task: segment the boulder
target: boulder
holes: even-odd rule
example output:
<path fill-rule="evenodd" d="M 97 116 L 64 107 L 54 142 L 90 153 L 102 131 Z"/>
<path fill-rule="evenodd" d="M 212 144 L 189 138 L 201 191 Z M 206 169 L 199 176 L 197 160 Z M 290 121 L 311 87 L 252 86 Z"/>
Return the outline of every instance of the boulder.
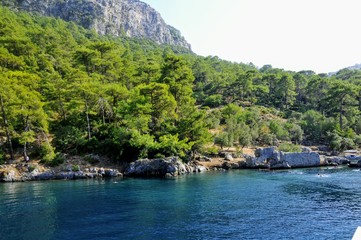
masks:
<path fill-rule="evenodd" d="M 301 149 L 303 153 L 311 153 L 312 151 L 312 149 L 308 147 L 302 147 Z"/>
<path fill-rule="evenodd" d="M 350 163 L 350 160 L 344 157 L 336 156 L 332 156 L 334 157 L 329 157 L 325 158 L 326 163 L 330 165 L 341 165 Z"/>
<path fill-rule="evenodd" d="M 206 167 L 198 165 L 196 168 L 196 172 L 199 173 L 205 172 L 209 170 L 206 168 Z"/>
<path fill-rule="evenodd" d="M 183 163 L 176 157 L 169 157 L 171 158 L 157 159 L 150 160 L 148 159 L 142 159 L 131 163 L 126 169 L 124 173 L 126 176 L 143 177 L 156 177 L 177 176 L 192 172 L 189 170 L 197 171 L 201 168 L 193 168 Z"/>
<path fill-rule="evenodd" d="M 104 176 L 105 174 L 105 169 L 104 168 L 100 168 L 98 171 L 98 174 Z"/>
<path fill-rule="evenodd" d="M 52 171 L 46 171 L 48 172 L 43 172 L 39 174 L 35 175 L 34 176 L 33 180 L 50 180 L 55 179 L 55 173 Z"/>
<path fill-rule="evenodd" d="M 59 172 L 55 174 L 55 179 L 60 180 L 68 180 L 75 179 L 74 176 L 75 173 L 73 172 Z"/>
<path fill-rule="evenodd" d="M 11 182 L 18 181 L 18 178 L 16 173 L 15 170 L 10 170 L 6 171 L 1 171 L 0 174 L 0 181 L 3 182 Z"/>
<path fill-rule="evenodd" d="M 321 160 L 321 159 L 318 153 L 314 152 L 306 153 L 282 153 L 281 151 L 281 161 L 287 162 L 288 165 L 293 168 L 306 167 L 315 167 L 320 166 L 322 165 Z"/>
<path fill-rule="evenodd" d="M 277 151 L 275 147 L 270 147 L 266 148 L 258 148 L 255 153 L 256 158 L 250 157 L 246 158 L 247 167 L 254 168 L 261 168 L 280 169 L 284 169 L 306 167 L 314 167 L 323 165 L 323 160 L 318 153 L 314 152 L 308 152 L 294 153 L 286 153 Z"/>
<path fill-rule="evenodd" d="M 222 164 L 222 168 L 226 170 L 233 168 L 232 167 L 231 163 L 227 162 L 225 162 Z"/>
<path fill-rule="evenodd" d="M 104 171 L 106 172 L 105 173 L 104 177 L 121 177 L 122 175 L 118 170 L 114 169 L 108 169 Z"/>
<path fill-rule="evenodd" d="M 212 159 L 211 158 L 206 156 L 200 155 L 201 156 L 197 156 L 195 159 L 195 160 L 207 162 L 212 162 Z"/>
<path fill-rule="evenodd" d="M 224 160 L 229 161 L 233 161 L 234 160 L 232 155 L 230 154 L 226 154 Z"/>

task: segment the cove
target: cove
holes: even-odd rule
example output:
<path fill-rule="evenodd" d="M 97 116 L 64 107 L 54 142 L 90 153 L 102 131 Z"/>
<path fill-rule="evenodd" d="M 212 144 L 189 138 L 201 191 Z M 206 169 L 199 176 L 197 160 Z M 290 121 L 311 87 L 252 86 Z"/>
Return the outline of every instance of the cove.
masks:
<path fill-rule="evenodd" d="M 194 174 L 171 179 L 88 180 L 15 183 L 0 184 L 0 239 L 351 239 L 355 230 L 361 223 L 361 188 L 361 171 L 344 168 L 314 168 L 271 172 L 240 170 Z"/>

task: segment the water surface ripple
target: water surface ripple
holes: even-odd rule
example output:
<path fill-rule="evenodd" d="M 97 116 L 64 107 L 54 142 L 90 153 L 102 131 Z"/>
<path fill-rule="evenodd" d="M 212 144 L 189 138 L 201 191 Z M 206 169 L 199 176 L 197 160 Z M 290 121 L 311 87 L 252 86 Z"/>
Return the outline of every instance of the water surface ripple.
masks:
<path fill-rule="evenodd" d="M 235 171 L 199 174 L 172 179 L 129 179 L 117 181 L 111 180 L 59 181 L 0 184 L 0 239 L 213 239 L 351 239 L 356 227 L 361 225 L 361 171 L 346 169 L 322 168 L 324 169 L 305 169 L 286 171 L 263 172 L 259 171 Z"/>

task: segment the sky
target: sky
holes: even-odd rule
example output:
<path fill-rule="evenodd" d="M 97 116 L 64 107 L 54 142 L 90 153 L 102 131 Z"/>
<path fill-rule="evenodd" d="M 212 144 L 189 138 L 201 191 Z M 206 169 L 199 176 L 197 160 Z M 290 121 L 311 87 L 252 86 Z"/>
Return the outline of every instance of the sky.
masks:
<path fill-rule="evenodd" d="M 361 0 L 356 0 L 141 0 L 147 3 L 160 13 L 166 23 L 180 30 L 182 34 L 192 46 L 192 50 L 198 55 L 207 56 L 217 56 L 226 60 L 245 63 L 252 63 L 259 67 L 269 64 L 276 68 L 295 71 L 312 70 L 318 73 L 334 72 L 346 67 L 361 63 Z"/>

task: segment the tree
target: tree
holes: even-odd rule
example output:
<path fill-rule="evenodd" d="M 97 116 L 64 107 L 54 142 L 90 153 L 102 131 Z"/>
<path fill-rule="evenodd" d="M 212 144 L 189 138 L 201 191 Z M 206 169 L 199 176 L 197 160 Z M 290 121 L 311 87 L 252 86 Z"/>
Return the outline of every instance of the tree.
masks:
<path fill-rule="evenodd" d="M 329 109 L 332 111 L 338 112 L 339 118 L 339 124 L 342 131 L 344 127 L 343 121 L 343 117 L 348 112 L 349 108 L 355 105 L 354 103 L 356 94 L 356 90 L 355 86 L 354 86 L 349 83 L 342 81 L 335 81 L 329 91 L 329 95 L 326 99 L 327 103 L 331 103 Z"/>
<path fill-rule="evenodd" d="M 278 80 L 275 91 L 275 95 L 281 109 L 289 109 L 289 108 L 294 102 L 296 93 L 295 92 L 295 84 L 293 78 L 289 74 L 285 74 Z"/>
<path fill-rule="evenodd" d="M 41 101 L 41 97 L 40 93 L 35 90 L 38 86 L 39 80 L 38 76 L 30 74 L 17 72 L 10 72 L 7 76 L 12 83 L 11 86 L 13 89 L 13 94 L 17 97 L 15 105 L 12 108 L 13 115 L 17 124 L 16 130 L 18 131 L 18 137 L 21 144 L 23 144 L 23 152 L 24 160 L 28 159 L 27 145 L 35 141 L 36 134 L 41 134 L 46 136 L 46 134 L 48 131 L 48 123 L 47 116 L 43 108 L 44 105 Z"/>
<path fill-rule="evenodd" d="M 184 109 L 189 105 L 194 105 L 194 100 L 192 97 L 192 86 L 194 79 L 194 77 L 190 68 L 186 62 L 182 58 L 172 55 L 167 55 L 165 58 L 165 62 L 162 68 L 162 74 L 160 79 L 160 83 L 168 84 L 170 93 L 173 95 L 177 103 L 176 113 L 182 115 Z"/>

